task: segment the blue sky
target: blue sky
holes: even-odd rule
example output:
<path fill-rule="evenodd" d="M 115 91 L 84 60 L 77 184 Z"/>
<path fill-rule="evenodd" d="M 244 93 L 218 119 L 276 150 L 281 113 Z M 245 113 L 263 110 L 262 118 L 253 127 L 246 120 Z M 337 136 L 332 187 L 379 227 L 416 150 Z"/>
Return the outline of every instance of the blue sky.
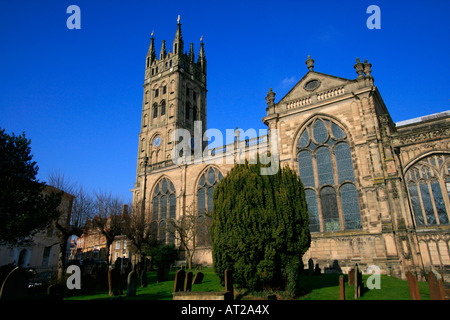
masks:
<path fill-rule="evenodd" d="M 305 61 L 309 54 L 315 61 L 315 71 L 352 79 L 357 78 L 353 67 L 357 57 L 372 63 L 372 74 L 394 121 L 400 121 L 450 109 L 449 59 L 450 1 L 363 1 L 171 1 L 36 0 L 32 1 L 1 1 L 0 8 L 0 127 L 16 134 L 24 132 L 31 141 L 32 154 L 39 167 L 39 180 L 44 181 L 53 169 L 90 190 L 106 190 L 130 199 L 135 179 L 143 90 L 145 59 L 152 29 L 154 33 L 157 54 L 164 39 L 170 49 L 176 30 L 176 19 L 180 14 L 185 48 L 192 42 L 197 55 L 202 34 L 208 63 L 208 128 L 231 129 L 235 127 L 261 129 L 265 128 L 261 120 L 265 115 L 265 95 L 272 86 L 278 102 L 307 71 Z M 81 11 L 81 30 L 70 30 L 66 27 L 67 9 L 71 5 L 78 5 Z M 367 9 L 372 3 L 381 9 L 381 29 L 370 30 L 366 27 Z"/>

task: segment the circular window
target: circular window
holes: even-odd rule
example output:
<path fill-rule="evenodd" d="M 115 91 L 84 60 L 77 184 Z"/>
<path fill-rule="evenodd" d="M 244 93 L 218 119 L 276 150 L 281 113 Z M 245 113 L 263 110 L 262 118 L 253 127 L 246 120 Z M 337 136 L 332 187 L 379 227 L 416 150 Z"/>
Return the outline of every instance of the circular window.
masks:
<path fill-rule="evenodd" d="M 315 79 L 313 80 L 312 80 L 306 83 L 305 88 L 306 90 L 311 91 L 312 91 L 319 87 L 320 83 L 320 81 Z"/>

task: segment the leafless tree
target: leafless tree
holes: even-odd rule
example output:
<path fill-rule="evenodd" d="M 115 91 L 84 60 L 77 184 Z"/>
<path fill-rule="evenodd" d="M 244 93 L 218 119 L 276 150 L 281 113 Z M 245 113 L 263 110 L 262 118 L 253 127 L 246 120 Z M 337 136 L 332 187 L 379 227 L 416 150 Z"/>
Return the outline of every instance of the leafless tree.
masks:
<path fill-rule="evenodd" d="M 110 252 L 110 247 L 116 237 L 123 233 L 124 223 L 124 218 L 122 218 L 122 208 L 123 202 L 118 196 L 114 196 L 110 193 L 103 191 L 97 191 L 94 196 L 94 204 L 93 204 L 95 215 L 92 221 L 94 226 L 105 236 L 106 244 L 106 255 L 108 258 L 108 263 L 111 263 Z"/>
<path fill-rule="evenodd" d="M 145 262 L 145 253 L 157 245 L 156 235 L 152 234 L 152 229 L 142 206 L 139 201 L 136 205 L 132 206 L 131 215 L 126 221 L 125 225 L 124 232 L 130 242 L 130 247 L 134 253 L 138 255 L 140 259 L 140 262 Z"/>
<path fill-rule="evenodd" d="M 93 216 L 93 201 L 90 195 L 83 187 L 76 184 L 67 179 L 64 175 L 57 171 L 54 171 L 49 174 L 47 184 L 56 188 L 74 197 L 69 209 L 68 216 L 61 215 L 60 218 L 54 221 L 54 226 L 57 230 L 59 246 L 58 271 L 58 280 L 62 280 L 64 275 L 64 269 L 66 264 L 67 244 L 69 239 L 73 236 L 81 236 L 85 227 L 87 219 Z"/>
<path fill-rule="evenodd" d="M 168 228 L 168 231 L 173 233 L 176 239 L 180 241 L 181 246 L 185 249 L 188 260 L 188 268 L 192 270 L 192 261 L 196 251 L 199 247 L 210 245 L 210 234 L 209 232 L 211 224 L 210 216 L 207 213 L 200 215 L 194 212 L 192 205 L 186 209 L 186 214 L 185 214 L 177 220 L 170 220 Z"/>

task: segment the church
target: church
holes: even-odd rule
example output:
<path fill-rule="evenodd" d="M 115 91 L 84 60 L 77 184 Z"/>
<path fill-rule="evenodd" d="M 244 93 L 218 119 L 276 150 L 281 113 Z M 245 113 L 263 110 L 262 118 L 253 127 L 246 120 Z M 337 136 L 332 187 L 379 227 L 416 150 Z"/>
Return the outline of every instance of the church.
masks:
<path fill-rule="evenodd" d="M 191 214 L 205 219 L 205 213 L 212 212 L 214 188 L 240 160 L 252 158 L 256 153 L 276 150 L 271 160 L 282 166 L 289 166 L 298 173 L 304 185 L 310 221 L 311 247 L 302 259 L 306 266 L 311 258 L 324 272 L 346 272 L 357 263 L 363 271 L 374 264 L 383 273 L 402 278 L 408 270 L 420 275 L 433 268 L 447 276 L 450 269 L 449 241 L 450 237 L 450 111 L 394 123 L 374 82 L 370 63 L 356 58 L 354 80 L 315 71 L 313 58 L 307 57 L 304 77 L 283 97 L 275 103 L 275 94 L 270 88 L 266 97 L 266 115 L 262 120 L 267 127 L 269 134 L 241 140 L 236 129 L 234 141 L 218 147 L 208 148 L 204 140 L 185 137 L 207 136 L 207 65 L 203 41 L 196 60 L 192 42 L 188 51 L 184 46 L 181 25 L 178 19 L 174 41 L 168 49 L 164 40 L 157 56 L 152 33 L 145 63 L 145 73 L 141 124 L 137 160 L 136 182 L 132 191 L 134 204 L 142 203 L 153 232 L 160 242 L 181 245 L 170 230 L 168 220 Z M 210 240 L 198 238 L 194 259 L 197 263 L 212 264 Z M 184 149 L 179 149 L 179 131 L 184 133 Z M 195 145 L 201 147 L 202 153 L 185 152 Z"/>

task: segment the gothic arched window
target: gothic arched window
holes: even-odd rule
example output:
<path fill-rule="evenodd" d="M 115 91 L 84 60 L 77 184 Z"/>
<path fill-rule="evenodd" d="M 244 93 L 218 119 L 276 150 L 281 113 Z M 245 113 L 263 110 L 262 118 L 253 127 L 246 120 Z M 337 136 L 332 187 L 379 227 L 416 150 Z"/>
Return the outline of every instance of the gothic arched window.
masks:
<path fill-rule="evenodd" d="M 189 120 L 190 118 L 190 104 L 188 103 L 186 103 L 185 116 L 186 120 Z"/>
<path fill-rule="evenodd" d="M 316 118 L 310 122 L 302 132 L 297 145 L 297 158 L 300 177 L 305 189 L 305 195 L 308 206 L 310 220 L 309 227 L 311 232 L 320 232 L 361 229 L 362 227 L 358 195 L 355 184 L 355 178 L 350 146 L 346 135 L 340 126 L 331 120 L 323 118 Z"/>
<path fill-rule="evenodd" d="M 213 199 L 213 194 L 215 186 L 224 178 L 222 174 L 217 168 L 211 167 L 205 171 L 200 178 L 198 183 L 197 192 L 197 211 L 198 215 L 202 215 L 206 213 L 212 213 Z"/>
<path fill-rule="evenodd" d="M 449 218 L 448 214 L 450 207 L 449 195 L 450 189 L 450 155 L 431 155 L 421 160 L 408 169 L 405 175 L 405 178 L 409 193 L 411 206 L 415 220 L 417 226 L 421 227 L 426 226 L 441 225 L 445 225 L 449 224 Z"/>
<path fill-rule="evenodd" d="M 210 242 L 209 228 L 211 219 L 209 215 L 212 213 L 213 207 L 213 196 L 214 190 L 217 185 L 223 178 L 222 173 L 217 169 L 213 167 L 209 167 L 201 176 L 198 183 L 197 190 L 197 205 L 198 227 L 199 228 L 198 233 L 197 241 L 199 245 L 208 245 Z"/>
<path fill-rule="evenodd" d="M 165 115 L 166 111 L 166 103 L 164 99 L 161 103 L 161 116 Z"/>
<path fill-rule="evenodd" d="M 154 119 L 157 118 L 158 114 L 158 106 L 155 102 L 155 104 L 153 104 L 153 117 Z"/>
<path fill-rule="evenodd" d="M 157 183 L 152 196 L 152 224 L 152 233 L 162 244 L 174 243 L 174 238 L 172 233 L 167 231 L 170 224 L 166 222 L 176 218 L 176 197 L 174 185 L 169 179 L 163 178 Z"/>

